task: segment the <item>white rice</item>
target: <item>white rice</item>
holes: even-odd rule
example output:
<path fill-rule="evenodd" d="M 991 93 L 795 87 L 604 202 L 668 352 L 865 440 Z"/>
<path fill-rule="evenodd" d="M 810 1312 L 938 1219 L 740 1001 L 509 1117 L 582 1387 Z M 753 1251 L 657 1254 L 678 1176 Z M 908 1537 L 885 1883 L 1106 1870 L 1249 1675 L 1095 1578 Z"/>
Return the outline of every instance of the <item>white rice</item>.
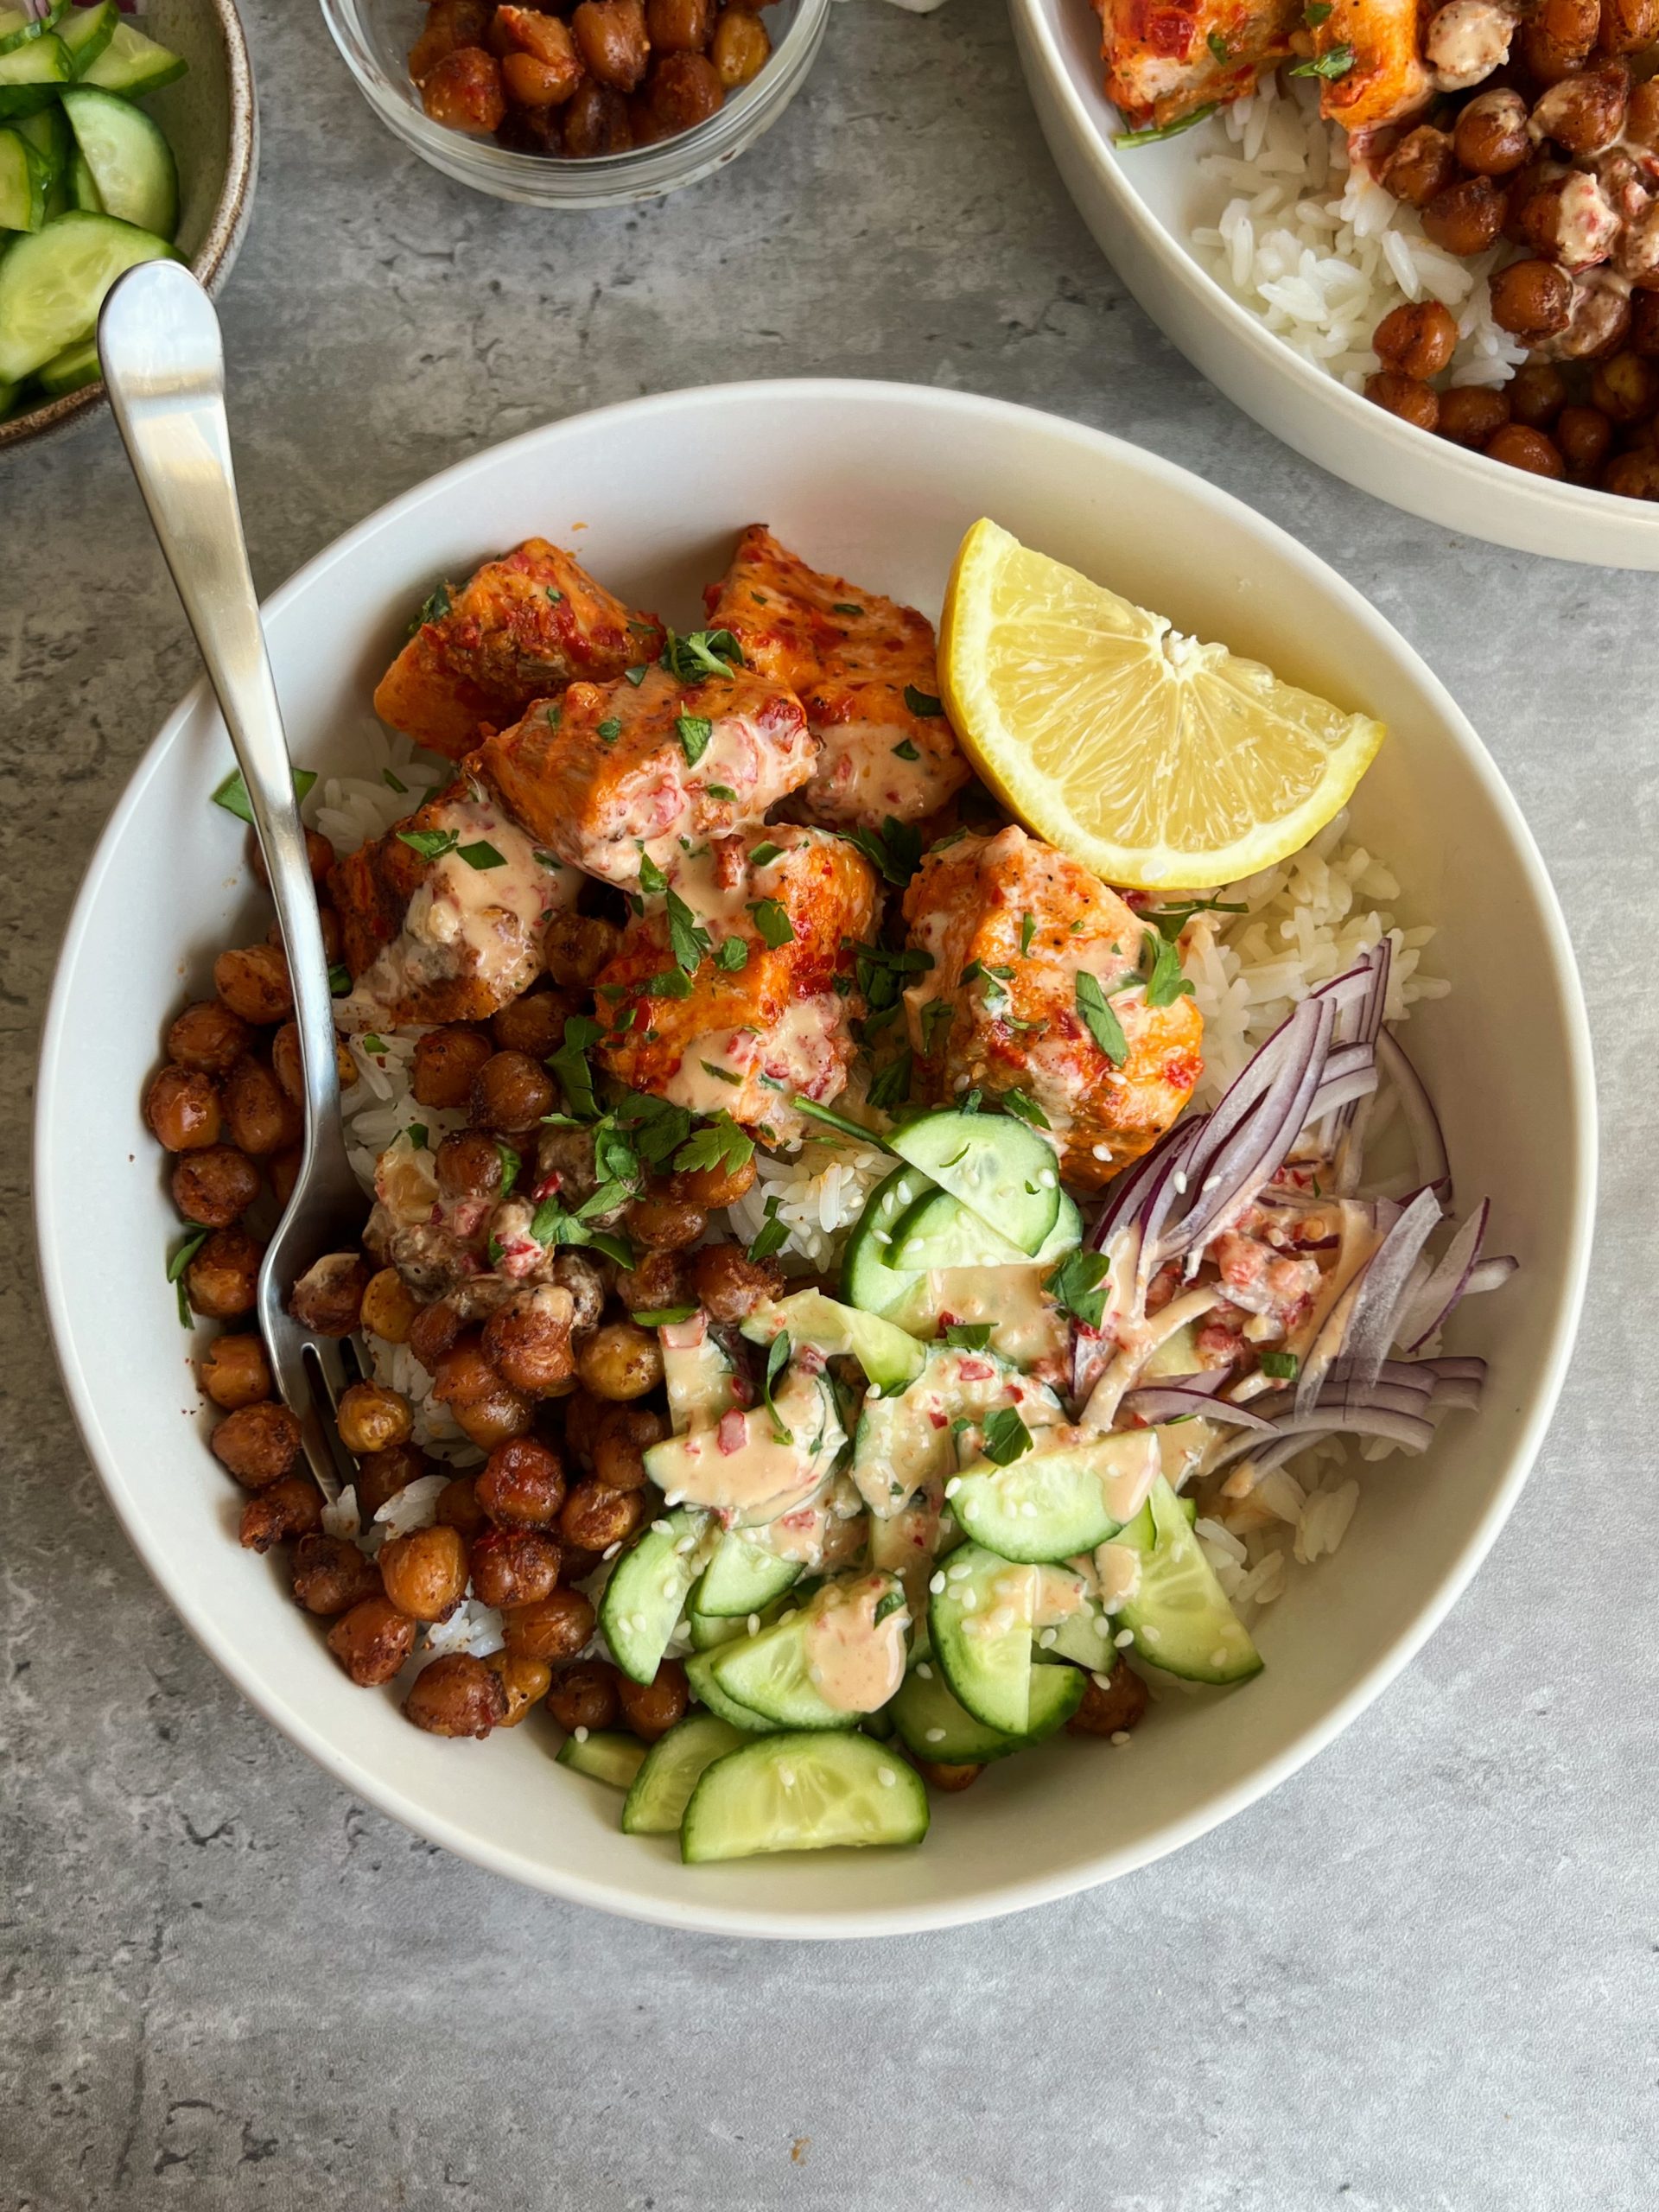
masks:
<path fill-rule="evenodd" d="M 834 1265 L 847 1232 L 857 1219 L 871 1189 L 895 1165 L 891 1155 L 849 1139 L 823 1141 L 809 1139 L 796 1153 L 782 1154 L 757 1154 L 757 1176 L 750 1192 L 728 1211 L 734 1230 L 747 1242 L 752 1242 L 766 1222 L 767 1200 L 778 1200 L 776 1218 L 791 1230 L 784 1253 L 821 1272 Z"/>
<path fill-rule="evenodd" d="M 1299 353 L 1357 391 L 1377 366 L 1370 340 L 1381 318 L 1402 302 L 1437 299 L 1457 316 L 1459 336 L 1447 381 L 1453 385 L 1498 385 L 1507 382 L 1527 353 L 1491 318 L 1488 278 L 1511 250 L 1502 244 L 1467 261 L 1439 249 L 1424 235 L 1420 212 L 1396 200 L 1367 172 L 1350 166 L 1346 133 L 1318 115 L 1318 87 L 1310 80 L 1279 81 L 1269 74 L 1254 94 L 1225 108 L 1220 119 L 1236 153 L 1199 156 L 1197 167 L 1216 187 L 1214 220 L 1191 233 L 1195 256 L 1222 286 Z"/>

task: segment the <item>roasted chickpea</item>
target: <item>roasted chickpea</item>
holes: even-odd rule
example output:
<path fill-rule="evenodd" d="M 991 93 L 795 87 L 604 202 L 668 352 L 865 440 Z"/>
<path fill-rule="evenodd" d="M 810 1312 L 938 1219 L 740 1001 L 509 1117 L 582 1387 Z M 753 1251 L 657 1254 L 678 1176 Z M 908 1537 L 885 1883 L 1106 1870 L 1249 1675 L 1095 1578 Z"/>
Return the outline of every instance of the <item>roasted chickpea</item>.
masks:
<path fill-rule="evenodd" d="M 422 1307 L 395 1268 L 386 1268 L 373 1274 L 365 1287 L 360 1311 L 360 1327 L 387 1343 L 401 1344 L 408 1341 L 410 1327 Z"/>
<path fill-rule="evenodd" d="M 688 1264 L 693 1291 L 714 1320 L 726 1325 L 738 1325 L 759 1306 L 781 1295 L 785 1280 L 781 1266 L 774 1260 L 751 1262 L 737 1245 L 707 1246 L 691 1255 Z"/>
<path fill-rule="evenodd" d="M 433 1377 L 431 1395 L 440 1402 L 452 1406 L 469 1399 L 486 1395 L 499 1385 L 500 1380 L 482 1353 L 480 1332 L 470 1327 L 456 1337 L 430 1370 Z"/>
<path fill-rule="evenodd" d="M 359 1325 L 363 1295 L 370 1272 L 359 1253 L 338 1253 L 319 1258 L 294 1287 L 288 1300 L 288 1311 L 301 1325 L 324 1337 L 343 1338 L 353 1332 Z"/>
<path fill-rule="evenodd" d="M 562 1557 L 557 1541 L 540 1528 L 490 1527 L 479 1533 L 470 1546 L 471 1578 L 474 1595 L 485 1605 L 505 1608 L 534 1603 L 550 1595 L 557 1584 Z"/>
<path fill-rule="evenodd" d="M 757 1176 L 753 1151 L 738 1165 L 718 1164 L 709 1167 L 683 1171 L 673 1176 L 671 1186 L 676 1196 L 709 1213 L 734 1205 L 751 1190 Z"/>
<path fill-rule="evenodd" d="M 563 1401 L 564 1437 L 567 1454 L 578 1459 L 591 1469 L 593 1447 L 601 1422 L 610 1409 L 609 1402 L 597 1398 L 580 1387 Z"/>
<path fill-rule="evenodd" d="M 304 829 L 302 832 L 307 863 L 315 887 L 321 891 L 334 865 L 334 851 L 329 840 L 315 829 Z M 250 827 L 245 842 L 249 866 L 257 880 L 266 889 L 270 888 L 270 876 L 257 833 Z M 283 942 L 279 923 L 274 922 L 267 934 L 266 944 L 280 948 Z"/>
<path fill-rule="evenodd" d="M 1573 293 L 1572 279 L 1562 270 L 1542 257 L 1517 260 L 1494 273 L 1490 282 L 1491 311 L 1498 326 L 1532 344 L 1566 329 L 1570 317 Z"/>
<path fill-rule="evenodd" d="M 152 1133 L 167 1151 L 179 1153 L 207 1147 L 218 1142 L 222 1127 L 219 1093 L 208 1076 L 198 1071 L 168 1065 L 153 1077 L 144 1095 L 143 1113 Z"/>
<path fill-rule="evenodd" d="M 560 1456 L 551 1446 L 532 1437 L 511 1439 L 493 1450 L 476 1483 L 477 1503 L 492 1521 L 503 1527 L 543 1528 L 555 1520 L 566 1494 L 564 1470 Z"/>
<path fill-rule="evenodd" d="M 1612 353 L 1623 346 L 1630 329 L 1632 313 L 1630 296 L 1611 283 L 1602 282 L 1599 271 L 1580 279 L 1574 285 L 1571 319 L 1566 330 L 1550 342 L 1554 356 L 1567 359 L 1596 359 Z"/>
<path fill-rule="evenodd" d="M 411 1065 L 411 1088 L 414 1099 L 423 1106 L 440 1109 L 464 1108 L 470 1103 L 473 1082 L 495 1049 L 486 1030 L 452 1024 L 429 1031 L 416 1040 Z"/>
<path fill-rule="evenodd" d="M 983 1765 L 966 1763 L 949 1764 L 929 1760 L 912 1754 L 910 1762 L 925 1782 L 933 1788 L 949 1794 L 958 1794 L 973 1785 L 983 1770 Z"/>
<path fill-rule="evenodd" d="M 572 1008 L 569 999 L 550 988 L 538 988 L 500 1008 L 492 1020 L 491 1031 L 494 1043 L 499 1051 L 518 1052 L 540 1062 L 558 1049 L 563 1041 L 565 1023 Z"/>
<path fill-rule="evenodd" d="M 1567 387 L 1560 370 L 1550 363 L 1529 362 L 1522 365 L 1507 388 L 1513 419 L 1532 429 L 1548 429 L 1567 402 Z"/>
<path fill-rule="evenodd" d="M 402 1708 L 413 1725 L 429 1732 L 448 1738 L 485 1738 L 504 1719 L 508 1707 L 501 1679 L 480 1658 L 467 1653 L 450 1652 L 434 1659 L 418 1673 Z"/>
<path fill-rule="evenodd" d="M 664 1661 L 652 1683 L 646 1686 L 620 1675 L 616 1688 L 623 1724 L 648 1745 L 656 1741 L 683 1717 L 689 1702 L 689 1688 L 684 1669 L 677 1662 Z"/>
<path fill-rule="evenodd" d="M 196 1313 L 207 1319 L 230 1320 L 252 1311 L 256 1299 L 257 1277 L 264 1247 L 238 1226 L 214 1230 L 200 1248 L 187 1267 L 183 1278 L 189 1303 Z"/>
<path fill-rule="evenodd" d="M 1648 450 L 1627 452 L 1616 456 L 1607 464 L 1601 479 L 1601 489 L 1617 495 L 1647 500 L 1659 500 L 1659 454 Z"/>
<path fill-rule="evenodd" d="M 508 99 L 521 106 L 541 109 L 556 106 L 569 99 L 581 82 L 582 70 L 568 25 L 556 16 L 524 7 L 498 8 L 493 28 L 505 32 L 512 48 L 502 56 L 503 81 Z"/>
<path fill-rule="evenodd" d="M 383 1596 L 376 1565 L 349 1539 L 319 1533 L 303 1535 L 297 1545 L 291 1568 L 293 1594 L 298 1605 L 318 1618 L 335 1618 L 368 1598 Z"/>
<path fill-rule="evenodd" d="M 1659 0 L 1601 0 L 1597 46 L 1604 54 L 1627 55 L 1643 53 L 1659 41 Z"/>
<path fill-rule="evenodd" d="M 245 948 L 226 950 L 216 957 L 213 970 L 214 988 L 231 1010 L 255 1027 L 273 1025 L 287 1019 L 293 1011 L 293 996 L 286 960 L 280 950 L 264 943 Z"/>
<path fill-rule="evenodd" d="M 448 1617 L 465 1595 L 467 1580 L 467 1549 L 457 1530 L 435 1522 L 388 1541 L 378 1552 L 378 1561 L 386 1597 L 402 1611 L 416 1621 L 437 1624 Z"/>
<path fill-rule="evenodd" d="M 420 1307 L 410 1323 L 405 1339 L 411 1351 L 429 1374 L 435 1373 L 440 1360 L 458 1343 L 467 1325 L 463 1318 L 454 1306 L 441 1301 Z"/>
<path fill-rule="evenodd" d="M 430 0 L 426 23 L 409 55 L 410 74 L 419 84 L 444 56 L 461 48 L 483 44 L 491 21 L 490 0 Z M 515 12 L 499 9 L 498 14 Z"/>
<path fill-rule="evenodd" d="M 618 1719 L 620 1671 L 607 1662 L 592 1660 L 556 1669 L 543 1703 L 557 1724 L 569 1732 L 583 1727 L 590 1732 L 613 1728 Z"/>
<path fill-rule="evenodd" d="M 1593 482 L 1611 451 L 1614 425 L 1605 412 L 1594 406 L 1570 405 L 1563 410 L 1554 427 L 1554 441 L 1561 454 L 1569 477 L 1574 481 Z"/>
<path fill-rule="evenodd" d="M 632 1203 L 626 1217 L 627 1230 L 632 1240 L 650 1251 L 678 1251 L 696 1244 L 707 1228 L 707 1214 L 698 1206 L 663 1189 L 648 1191 Z"/>
<path fill-rule="evenodd" d="M 318 906 L 318 919 L 326 957 L 332 963 L 341 958 L 342 932 L 338 914 L 331 906 Z M 279 950 L 286 950 L 280 922 L 273 919 L 267 931 L 264 943 Z M 313 850 L 312 841 L 317 833 L 307 832 L 308 854 Z M 258 861 L 255 871 L 264 880 L 263 861 Z"/>
<path fill-rule="evenodd" d="M 1421 211 L 1424 233 L 1444 250 L 1465 258 L 1483 252 L 1497 240 L 1503 224 L 1507 204 L 1505 196 L 1490 178 L 1478 175 L 1450 186 L 1437 194 Z"/>
<path fill-rule="evenodd" d="M 728 92 L 734 91 L 753 79 L 765 65 L 772 51 L 769 36 L 759 16 L 743 9 L 728 8 L 721 14 L 709 51 L 721 83 Z"/>
<path fill-rule="evenodd" d="M 1596 363 L 1592 373 L 1590 392 L 1593 406 L 1617 424 L 1629 424 L 1651 415 L 1659 401 L 1659 373 L 1641 356 L 1627 349 Z"/>
<path fill-rule="evenodd" d="M 1631 144 L 1650 149 L 1659 145 L 1659 79 L 1647 79 L 1632 86 L 1625 119 L 1625 137 Z"/>
<path fill-rule="evenodd" d="M 271 1039 L 271 1070 L 286 1098 L 302 1104 L 304 1095 L 303 1066 L 297 1022 L 288 1020 L 279 1027 Z M 338 1038 L 335 1044 L 337 1079 L 342 1090 L 348 1090 L 359 1079 L 357 1064 L 346 1043 Z"/>
<path fill-rule="evenodd" d="M 632 1491 L 641 1488 L 647 1481 L 643 1453 L 668 1435 L 668 1422 L 661 1414 L 633 1403 L 610 1406 L 599 1423 L 592 1444 L 592 1464 L 596 1480 L 613 1491 Z"/>
<path fill-rule="evenodd" d="M 651 50 L 657 54 L 677 51 L 702 52 L 708 48 L 715 28 L 716 14 L 714 0 L 646 0 L 645 20 Z"/>
<path fill-rule="evenodd" d="M 435 1155 L 434 1168 L 440 1192 L 448 1198 L 491 1198 L 501 1193 L 507 1161 L 503 1146 L 496 1138 L 477 1129 L 450 1134 L 442 1139 Z"/>
<path fill-rule="evenodd" d="M 295 1102 L 284 1094 L 270 1067 L 250 1056 L 245 1056 L 222 1081 L 221 1101 L 227 1135 L 242 1151 L 253 1157 L 264 1158 L 299 1141 L 302 1135 L 302 1116 Z"/>
<path fill-rule="evenodd" d="M 1426 430 L 1433 430 L 1439 423 L 1439 397 L 1431 386 L 1421 380 L 1385 370 L 1365 378 L 1363 396 L 1386 410 Z"/>
<path fill-rule="evenodd" d="M 513 1388 L 533 1396 L 558 1391 L 576 1371 L 571 1341 L 574 1306 L 569 1293 L 558 1285 L 543 1285 L 521 1290 L 485 1323 L 481 1349 L 501 1379 Z"/>
<path fill-rule="evenodd" d="M 285 1147 L 267 1157 L 265 1164 L 268 1180 L 279 1210 L 285 1211 L 297 1183 L 303 1156 L 302 1146 Z"/>
<path fill-rule="evenodd" d="M 198 1376 L 202 1391 L 213 1403 L 230 1412 L 270 1397 L 273 1382 L 262 1341 L 256 1333 L 223 1335 L 213 1340 L 198 1364 Z"/>
<path fill-rule="evenodd" d="M 1513 422 L 1499 429 L 1484 448 L 1489 457 L 1525 472 L 1560 480 L 1565 475 L 1565 467 L 1560 451 L 1547 435 Z"/>
<path fill-rule="evenodd" d="M 195 1002 L 186 1007 L 169 1027 L 165 1046 L 170 1058 L 181 1066 L 206 1075 L 223 1076 L 250 1047 L 253 1039 L 251 1027 L 219 999 Z"/>
<path fill-rule="evenodd" d="M 300 1452 L 301 1437 L 299 1421 L 288 1408 L 272 1400 L 240 1408 L 226 1414 L 215 1427 L 209 1440 L 213 1454 L 236 1479 L 249 1490 L 259 1490 L 288 1475 Z"/>
<path fill-rule="evenodd" d="M 648 1513 L 647 1491 L 638 1489 L 620 1492 L 596 1481 L 585 1481 L 571 1488 L 560 1514 L 558 1527 L 560 1537 L 572 1546 L 604 1554 L 632 1535 Z"/>
<path fill-rule="evenodd" d="M 664 1311 L 696 1302 L 690 1295 L 684 1266 L 678 1255 L 671 1252 L 648 1251 L 642 1255 L 636 1268 L 619 1273 L 616 1282 L 617 1294 L 632 1313 Z"/>
<path fill-rule="evenodd" d="M 1623 62 L 1615 60 L 1568 77 L 1548 88 L 1535 103 L 1532 111 L 1531 130 L 1536 136 L 1549 139 L 1567 156 L 1578 160 L 1605 149 L 1620 136 L 1630 91 L 1630 72 Z"/>
<path fill-rule="evenodd" d="M 657 123 L 671 136 L 695 127 L 716 111 L 724 101 L 725 88 L 715 66 L 702 54 L 673 53 L 656 62 L 645 87 L 645 97 Z"/>
<path fill-rule="evenodd" d="M 349 1452 L 360 1459 L 371 1454 L 382 1453 L 406 1442 L 413 1423 L 409 1402 L 397 1392 L 375 1382 L 353 1382 L 341 1394 L 335 1411 L 339 1434 Z"/>
<path fill-rule="evenodd" d="M 428 116 L 442 125 L 473 135 L 489 136 L 498 128 L 507 111 L 500 65 L 494 56 L 479 46 L 455 49 L 439 59 L 421 81 L 422 103 Z"/>
<path fill-rule="evenodd" d="M 1510 419 L 1510 405 L 1505 392 L 1485 386 L 1453 387 L 1440 395 L 1438 434 L 1467 448 L 1481 448 L 1496 430 Z"/>
<path fill-rule="evenodd" d="M 1542 0 L 1542 3 L 1522 26 L 1518 53 L 1527 70 L 1541 85 L 1550 86 L 1581 69 L 1595 45 L 1599 29 L 1600 0 Z"/>
<path fill-rule="evenodd" d="M 475 1478 L 469 1474 L 453 1477 L 438 1494 L 435 1509 L 436 1522 L 456 1529 L 468 1544 L 486 1525 L 486 1518 L 477 1498 Z"/>
<path fill-rule="evenodd" d="M 561 19 L 532 7 L 505 4 L 497 7 L 491 26 L 492 36 L 486 42 L 499 54 L 518 49 L 550 62 L 575 53 L 567 24 Z"/>
<path fill-rule="evenodd" d="M 1382 369 L 1425 381 L 1448 367 L 1457 342 L 1457 324 L 1449 311 L 1437 301 L 1405 302 L 1389 312 L 1376 327 L 1372 343 Z"/>
<path fill-rule="evenodd" d="M 571 16 L 571 28 L 577 50 L 590 75 L 601 86 L 623 93 L 632 91 L 644 76 L 649 57 L 645 10 L 640 0 L 582 0 Z"/>
<path fill-rule="evenodd" d="M 1451 135 L 1428 125 L 1421 125 L 1407 134 L 1391 153 L 1381 171 L 1381 181 L 1395 198 L 1420 209 L 1455 182 L 1459 172 Z"/>
<path fill-rule="evenodd" d="M 393 1497 L 415 1480 L 435 1471 L 433 1461 L 421 1448 L 405 1441 L 362 1456 L 357 1471 L 355 1488 L 359 1516 L 366 1525 Z"/>
<path fill-rule="evenodd" d="M 554 1109 L 556 1100 L 554 1083 L 540 1063 L 522 1052 L 495 1052 L 481 1067 L 474 1081 L 470 1112 L 474 1124 L 484 1128 L 510 1134 L 533 1130 L 544 1116 Z M 597 3 L 597 0 L 584 0 L 585 4 Z"/>
<path fill-rule="evenodd" d="M 175 1203 L 186 1219 L 210 1227 L 227 1227 L 238 1221 L 259 1193 L 262 1178 L 251 1159 L 231 1145 L 219 1144 L 180 1154 L 170 1180 Z"/>
<path fill-rule="evenodd" d="M 259 1491 L 243 1508 L 238 1537 L 242 1547 L 266 1554 L 275 1543 L 294 1541 L 320 1531 L 323 1498 L 309 1476 L 289 1475 Z"/>
<path fill-rule="evenodd" d="M 385 1596 L 371 1596 L 358 1602 L 336 1620 L 327 1637 L 328 1646 L 353 1681 L 361 1688 L 378 1687 L 393 1679 L 407 1661 L 416 1643 L 416 1623 L 404 1614 Z"/>
<path fill-rule="evenodd" d="M 1532 155 L 1526 102 L 1517 92 L 1507 89 L 1494 89 L 1478 93 L 1461 111 L 1455 124 L 1452 142 L 1457 161 L 1466 172 L 1497 178 L 1509 175 L 1522 168 Z"/>
<path fill-rule="evenodd" d="M 599 1328 L 582 1344 L 577 1351 L 578 1371 L 584 1385 L 598 1397 L 622 1402 L 641 1396 L 662 1381 L 663 1374 L 662 1353 L 656 1332 L 628 1321 L 618 1321 Z"/>
<path fill-rule="evenodd" d="M 614 923 L 599 917 L 569 912 L 556 916 L 548 925 L 543 943 L 549 976 L 554 984 L 573 991 L 588 988 L 620 944 L 621 931 Z"/>
<path fill-rule="evenodd" d="M 596 1615 L 591 1601 L 579 1591 L 561 1586 L 536 1602 L 505 1610 L 503 1618 L 507 1649 L 556 1665 L 574 1657 L 585 1647 L 595 1630 Z"/>
<path fill-rule="evenodd" d="M 544 1661 L 503 1649 L 488 1656 L 484 1662 L 499 1681 L 505 1699 L 505 1709 L 497 1725 L 509 1727 L 516 1726 L 544 1695 L 550 1686 L 551 1669 Z"/>
<path fill-rule="evenodd" d="M 1649 360 L 1659 359 L 1659 291 L 1638 290 L 1631 296 L 1632 321 L 1627 340 L 1631 350 Z"/>
<path fill-rule="evenodd" d="M 470 1441 L 486 1452 L 503 1441 L 527 1432 L 531 1425 L 534 1410 L 532 1402 L 503 1382 L 493 1390 L 454 1404 L 452 1408 L 453 1417 Z"/>
<path fill-rule="evenodd" d="M 1575 270 L 1599 264 L 1610 255 L 1619 236 L 1620 219 L 1606 199 L 1596 178 L 1583 171 L 1571 170 L 1538 180 L 1519 198 L 1515 218 L 1522 242 L 1544 259 Z"/>
<path fill-rule="evenodd" d="M 1104 1685 L 1092 1674 L 1086 1681 L 1083 1700 L 1066 1726 L 1069 1733 L 1104 1738 L 1131 1732 L 1144 1714 L 1149 1699 L 1146 1684 L 1123 1658 L 1116 1660 Z"/>

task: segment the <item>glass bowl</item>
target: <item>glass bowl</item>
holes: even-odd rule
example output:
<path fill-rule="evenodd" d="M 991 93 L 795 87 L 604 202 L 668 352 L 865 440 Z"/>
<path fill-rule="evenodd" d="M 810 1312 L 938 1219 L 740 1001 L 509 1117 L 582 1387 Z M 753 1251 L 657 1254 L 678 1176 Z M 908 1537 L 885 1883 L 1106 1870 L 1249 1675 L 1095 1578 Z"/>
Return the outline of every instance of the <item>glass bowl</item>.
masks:
<path fill-rule="evenodd" d="M 424 13 L 419 0 L 320 0 L 325 21 L 359 87 L 385 124 L 432 167 L 462 183 L 496 197 L 541 207 L 585 209 L 657 197 L 698 181 L 737 156 L 775 122 L 804 81 L 823 39 L 831 0 L 776 0 L 763 13 L 774 50 L 760 73 L 704 122 L 676 137 L 644 148 L 578 160 L 524 153 L 433 122 L 425 113 L 406 61 Z"/>

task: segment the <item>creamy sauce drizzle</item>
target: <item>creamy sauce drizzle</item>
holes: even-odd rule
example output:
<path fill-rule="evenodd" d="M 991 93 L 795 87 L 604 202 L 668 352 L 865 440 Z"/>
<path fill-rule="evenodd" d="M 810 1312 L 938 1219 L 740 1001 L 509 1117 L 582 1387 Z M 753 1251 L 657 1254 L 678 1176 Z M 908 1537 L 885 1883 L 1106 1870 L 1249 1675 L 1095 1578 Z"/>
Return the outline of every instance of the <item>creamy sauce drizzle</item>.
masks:
<path fill-rule="evenodd" d="M 869 1575 L 850 1583 L 831 1584 L 814 1600 L 804 1635 L 809 1679 L 825 1703 L 841 1713 L 875 1712 L 896 1694 L 904 1678 L 909 1613 L 901 1604 L 878 1624 L 874 1617 L 882 1600 L 892 1595 L 892 1585 L 884 1575 Z"/>

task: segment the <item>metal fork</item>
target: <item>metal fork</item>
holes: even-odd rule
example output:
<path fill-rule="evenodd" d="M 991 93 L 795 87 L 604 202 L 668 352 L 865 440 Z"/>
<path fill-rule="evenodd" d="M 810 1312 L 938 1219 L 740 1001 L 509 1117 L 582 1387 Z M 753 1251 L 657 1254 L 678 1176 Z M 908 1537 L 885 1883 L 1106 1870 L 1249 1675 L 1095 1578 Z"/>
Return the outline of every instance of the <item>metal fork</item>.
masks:
<path fill-rule="evenodd" d="M 257 1282 L 257 1316 L 283 1400 L 300 1421 L 305 1458 L 330 1503 L 356 1474 L 334 1418 L 340 1391 L 367 1367 L 358 1347 L 307 1332 L 287 1312 L 285 1293 L 325 1253 L 358 1249 L 365 1197 L 347 1160 L 341 1122 L 330 976 L 293 782 L 293 771 L 251 580 L 234 485 L 224 401 L 224 356 L 217 316 L 206 292 L 182 264 L 158 261 L 133 269 L 108 294 L 98 327 L 100 361 L 119 431 L 219 702 L 245 785 L 283 939 L 292 982 L 303 1071 L 305 1121 L 302 1162 L 291 1198 L 266 1251 Z"/>

